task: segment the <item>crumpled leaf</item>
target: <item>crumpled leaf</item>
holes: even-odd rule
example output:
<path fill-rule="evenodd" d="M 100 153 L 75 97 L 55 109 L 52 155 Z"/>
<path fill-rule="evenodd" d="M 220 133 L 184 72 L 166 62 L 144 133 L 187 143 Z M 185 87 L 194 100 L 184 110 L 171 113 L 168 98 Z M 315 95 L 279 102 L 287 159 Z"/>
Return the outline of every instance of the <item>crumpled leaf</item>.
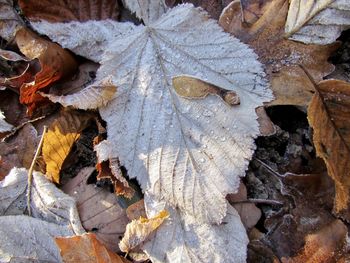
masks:
<path fill-rule="evenodd" d="M 38 144 L 40 139 L 35 128 L 34 128 L 32 124 L 27 124 L 18 132 L 17 136 L 8 142 L 0 142 L 0 179 L 4 178 L 10 171 L 14 167 L 22 167 L 29 168 L 33 159 Z"/>
<path fill-rule="evenodd" d="M 0 109 L 0 133 L 2 133 L 7 132 L 12 130 L 13 126 L 5 121 L 5 117 L 2 111 Z"/>
<path fill-rule="evenodd" d="M 18 3 L 24 15 L 32 21 L 44 20 L 52 22 L 84 21 L 91 20 L 117 19 L 119 14 L 119 8 L 118 1 L 114 0 L 95 0 L 73 1 L 61 1 L 45 0 L 41 1 L 29 0 L 20 0 Z"/>
<path fill-rule="evenodd" d="M 60 183 L 60 173 L 62 166 L 72 147 L 74 142 L 78 140 L 82 131 L 88 126 L 91 116 L 74 111 L 64 111 L 59 118 L 54 121 L 49 128 L 47 133 L 44 135 L 44 139 L 42 151 L 43 158 L 46 164 L 46 172 L 45 176 L 50 180 L 55 183 Z"/>
<path fill-rule="evenodd" d="M 171 204 L 196 215 L 198 220 L 219 223 L 226 213 L 225 193 L 236 191 L 239 184 L 239 176 L 243 176 L 254 149 L 253 138 L 259 133 L 255 108 L 273 97 L 267 87 L 261 65 L 256 59 L 256 55 L 246 46 L 227 34 L 223 33 L 214 21 L 209 19 L 202 11 L 189 5 L 180 5 L 171 10 L 150 26 L 135 26 L 128 23 L 98 22 L 51 24 L 46 22 L 32 23 L 35 28 L 71 50 L 94 60 L 100 60 L 104 51 L 102 64 L 97 73 L 97 82 L 111 74 L 113 83 L 119 88 L 114 100 L 101 110 L 102 118 L 108 122 L 108 141 L 98 149 L 98 156 L 105 151 L 112 154 L 107 155 L 120 159 L 121 165 L 125 166 L 131 178 L 137 177 L 144 190 L 154 193 L 157 198 L 166 200 Z M 189 75 L 206 81 L 224 89 L 235 91 L 241 99 L 241 104 L 233 107 L 225 104 L 219 97 L 209 96 L 200 100 L 190 100 L 177 96 L 171 85 L 172 76 Z M 104 30 L 114 33 L 103 35 Z M 77 27 L 82 34 L 77 36 Z M 99 44 L 90 49 L 99 40 Z M 80 38 L 79 44 L 74 40 Z"/>
<path fill-rule="evenodd" d="M 55 243 L 53 238 L 59 236 L 69 236 L 74 235 L 73 230 L 65 225 L 58 225 L 27 216 L 21 215 L 16 216 L 0 216 L 0 233 L 1 237 L 0 242 L 1 251 L 0 256 L 0 262 L 7 262 L 62 262 L 59 251 Z"/>
<path fill-rule="evenodd" d="M 118 240 L 120 240 L 125 231 L 127 223 L 129 222 L 125 210 L 120 204 L 117 197 L 114 194 L 107 191 L 92 184 L 87 184 L 88 178 L 95 169 L 92 167 L 88 167 L 81 170 L 78 175 L 69 181 L 62 188 L 63 191 L 73 197 L 76 201 L 80 219 L 84 228 L 88 231 L 93 231 L 96 235 L 97 239 L 103 243 L 107 247 L 113 251 L 119 251 Z"/>
<path fill-rule="evenodd" d="M 77 64 L 73 56 L 68 52 L 55 43 L 46 40 L 40 37 L 28 29 L 22 28 L 16 32 L 16 42 L 21 52 L 27 57 L 31 59 L 38 59 L 41 67 L 41 69 L 35 76 L 35 78 L 33 82 L 23 84 L 20 89 L 20 102 L 28 106 L 29 114 L 31 114 L 36 106 L 36 104 L 45 100 L 41 95 L 37 94 L 37 91 L 46 87 L 50 84 L 69 76 L 76 70 Z"/>
<path fill-rule="evenodd" d="M 112 263 L 125 263 L 129 262 L 118 255 L 110 251 L 101 244 L 93 233 L 87 233 L 80 236 L 64 237 L 56 237 L 55 241 L 60 250 L 60 252 L 63 262 L 67 263 L 82 262 L 93 263 L 97 262 Z"/>
<path fill-rule="evenodd" d="M 346 247 L 347 241 L 347 228 L 342 221 L 338 220 L 334 220 L 334 221 L 315 232 L 306 236 L 305 241 L 305 245 L 302 251 L 299 252 L 296 256 L 289 258 L 282 258 L 282 263 L 296 263 L 303 262 L 307 263 L 320 262 L 347 262 L 345 261 L 340 261 L 341 258 L 345 256 L 349 252 Z"/>
<path fill-rule="evenodd" d="M 15 35 L 16 30 L 21 26 L 18 15 L 16 14 L 14 9 L 13 6 L 13 1 L 11 0 L 0 0 L 0 36 L 6 40 L 8 41 L 12 39 Z"/>
<path fill-rule="evenodd" d="M 50 94 L 40 93 L 43 97 L 47 97 L 50 100 L 55 103 L 59 103 L 65 107 L 72 106 L 72 107 L 86 110 L 88 109 L 101 107 L 107 105 L 108 101 L 112 99 L 116 91 L 116 87 L 110 83 L 109 79 L 103 81 L 97 85 L 89 86 L 75 93 L 68 95 L 61 95 L 61 96 Z"/>
<path fill-rule="evenodd" d="M 135 13 L 138 18 L 142 19 L 145 24 L 148 25 L 153 22 L 155 21 L 164 14 L 167 10 L 168 9 L 165 0 L 155 0 L 157 1 L 151 0 L 123 0 L 123 4 L 132 12 Z"/>
<path fill-rule="evenodd" d="M 237 212 L 232 206 L 228 205 L 228 209 L 227 214 L 221 225 L 198 223 L 198 220 L 190 215 L 181 214 L 180 210 L 175 210 L 171 208 L 167 208 L 170 214 L 170 216 L 158 229 L 155 233 L 153 238 L 142 247 L 150 257 L 151 261 L 155 263 L 166 262 L 202 262 L 225 263 L 241 263 L 246 262 L 247 253 L 246 248 L 249 241 L 242 223 Z M 150 199 L 145 201 L 148 214 L 152 206 L 157 205 L 152 211 L 156 211 L 164 208 L 164 204 L 156 203 L 150 204 Z"/>
<path fill-rule="evenodd" d="M 40 173 L 34 171 L 33 175 L 31 203 L 32 215 L 37 218 L 53 224 L 64 226 L 71 230 L 73 234 L 83 234 L 85 231 L 81 225 L 74 199 L 65 194 L 49 181 Z M 2 202 L 0 204 L 1 215 L 19 214 L 26 209 L 26 197 L 27 179 L 28 171 L 24 168 L 13 168 L 1 183 L 0 188 Z"/>
<path fill-rule="evenodd" d="M 350 220 L 349 208 L 350 174 L 350 129 L 348 121 L 350 117 L 350 84 L 344 81 L 336 80 L 326 80 L 321 82 L 317 86 L 317 91 L 313 97 L 308 109 L 308 120 L 314 132 L 313 139 L 317 154 L 325 161 L 329 175 L 331 176 L 335 183 L 336 192 L 334 209 L 336 213 L 341 213 L 348 220 Z"/>
<path fill-rule="evenodd" d="M 305 1 L 297 0 L 291 0 L 285 27 L 285 32 L 290 39 L 303 42 L 309 44 L 329 44 L 335 41 L 340 35 L 342 31 L 350 28 L 350 2 L 346 0 L 309 0 Z"/>
<path fill-rule="evenodd" d="M 142 217 L 138 219 L 132 220 L 126 227 L 125 235 L 121 241 L 120 240 L 119 246 L 122 252 L 126 252 L 127 253 L 147 240 L 152 232 L 153 232 L 169 217 L 169 213 L 165 210 L 161 210 L 155 217 L 149 218 L 144 218 Z"/>
<path fill-rule="evenodd" d="M 271 87 L 277 100 L 271 102 L 270 105 L 290 105 L 307 106 L 314 92 L 313 87 L 304 72 L 298 65 L 302 65 L 307 69 L 316 81 L 320 81 L 335 69 L 328 61 L 328 57 L 337 49 L 338 44 L 327 45 L 323 46 L 319 45 L 309 45 L 285 39 L 284 32 L 284 27 L 287 15 L 289 4 L 289 0 L 259 1 L 247 1 L 241 6 L 240 1 L 236 0 L 226 7 L 220 17 L 219 23 L 224 29 L 248 44 L 258 53 L 260 61 L 266 66 L 266 71 L 270 79 Z M 242 17 L 242 13 L 241 8 L 243 8 L 243 14 L 252 13 L 250 17 Z"/>

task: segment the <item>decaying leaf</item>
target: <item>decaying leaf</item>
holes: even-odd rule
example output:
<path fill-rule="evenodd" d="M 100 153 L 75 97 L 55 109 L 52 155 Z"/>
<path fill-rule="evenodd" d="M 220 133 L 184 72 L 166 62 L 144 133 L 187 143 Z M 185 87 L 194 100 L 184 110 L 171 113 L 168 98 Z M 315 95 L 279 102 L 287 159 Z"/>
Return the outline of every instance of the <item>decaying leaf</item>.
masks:
<path fill-rule="evenodd" d="M 2 111 L 0 109 L 0 133 L 2 133 L 6 132 L 11 131 L 11 129 L 14 127 L 5 121 L 5 117 Z"/>
<path fill-rule="evenodd" d="M 10 171 L 14 167 L 22 167 L 29 168 L 34 156 L 40 138 L 39 138 L 36 130 L 31 124 L 27 124 L 18 132 L 17 136 L 8 142 L 0 142 L 0 179 L 4 178 Z"/>
<path fill-rule="evenodd" d="M 336 191 L 334 211 L 338 213 L 344 213 L 344 217 L 350 220 L 349 208 L 350 174 L 350 129 L 349 125 L 350 111 L 350 84 L 346 82 L 338 80 L 326 80 L 321 82 L 317 85 L 318 89 L 313 97 L 308 110 L 308 117 L 310 125 L 314 131 L 313 141 L 318 155 L 325 161 L 329 175 L 332 177 L 335 183 Z"/>
<path fill-rule="evenodd" d="M 126 210 L 127 217 L 131 220 L 138 219 L 141 217 L 142 217 L 146 218 L 147 216 L 146 214 L 144 201 L 143 199 L 129 206 L 128 207 Z"/>
<path fill-rule="evenodd" d="M 87 184 L 88 177 L 96 170 L 92 167 L 88 167 L 81 170 L 79 174 L 62 187 L 63 191 L 73 197 L 76 201 L 80 219 L 84 228 L 88 231 L 93 231 L 96 235 L 98 240 L 99 240 L 107 247 L 113 251 L 119 251 L 118 241 L 122 238 L 126 228 L 126 226 L 129 221 L 126 215 L 125 209 L 121 206 L 116 195 L 102 188 L 97 187 L 91 184 Z"/>
<path fill-rule="evenodd" d="M 46 164 L 46 176 L 52 181 L 56 183 L 60 183 L 60 171 L 64 162 L 70 151 L 75 141 L 77 141 L 80 136 L 80 133 L 86 128 L 89 123 L 91 116 L 87 114 L 80 113 L 75 111 L 64 111 L 59 118 L 58 118 L 52 123 L 44 137 L 44 141 L 42 151 L 43 158 Z"/>
<path fill-rule="evenodd" d="M 347 246 L 347 229 L 346 225 L 339 220 L 334 220 L 333 222 L 326 226 L 305 237 L 305 245 L 302 251 L 295 256 L 290 258 L 282 258 L 282 263 L 297 263 L 302 262 L 309 263 L 324 262 L 322 263 L 335 262 L 347 262 L 345 261 L 338 261 L 348 253 L 346 246 Z"/>
<path fill-rule="evenodd" d="M 156 230 L 154 237 L 143 246 L 144 251 L 149 255 L 152 263 L 171 262 L 202 262 L 225 263 L 241 263 L 246 262 L 247 253 L 246 248 L 249 241 L 242 223 L 237 212 L 232 206 L 228 205 L 228 209 L 227 214 L 221 225 L 217 225 L 204 223 L 198 223 L 197 219 L 188 214 L 181 214 L 181 211 L 169 208 L 170 217 Z M 146 200 L 146 209 L 154 206 L 155 204 L 157 208 L 151 210 L 163 209 L 164 207 L 158 203 L 151 204 Z"/>
<path fill-rule="evenodd" d="M 284 34 L 284 28 L 289 5 L 289 0 L 263 1 L 244 1 L 242 7 L 239 0 L 236 0 L 224 9 L 219 21 L 221 26 L 228 32 L 229 32 L 251 46 L 258 54 L 260 59 L 266 67 L 266 71 L 269 77 L 276 100 L 271 103 L 273 105 L 293 105 L 306 106 L 311 98 L 313 90 L 313 88 L 304 72 L 298 65 L 303 65 L 311 74 L 316 81 L 320 81 L 335 68 L 327 61 L 332 52 L 337 48 L 338 44 L 326 45 L 309 45 L 285 39 Z M 250 17 L 242 17 L 241 6 L 243 9 L 243 14 L 251 13 Z"/>
<path fill-rule="evenodd" d="M 350 3 L 346 0 L 309 0 L 305 1 L 299 0 L 291 0 L 290 3 L 285 29 L 286 34 L 293 40 L 300 41 L 310 44 L 328 44 L 334 42 L 340 35 L 342 31 L 350 28 Z"/>
<path fill-rule="evenodd" d="M 269 117 L 266 112 L 264 107 L 262 106 L 255 109 L 258 116 L 258 118 L 257 120 L 259 124 L 259 129 L 262 136 L 270 136 L 276 133 L 276 128 L 274 124 Z"/>
<path fill-rule="evenodd" d="M 114 0 L 95 0 L 73 1 L 62 1 L 46 0 L 42 1 L 28 0 L 20 0 L 19 5 L 23 13 L 27 17 L 32 21 L 42 20 L 41 19 L 52 22 L 84 21 L 89 20 L 96 20 L 113 19 L 117 20 L 119 14 L 119 10 L 118 1 Z"/>
<path fill-rule="evenodd" d="M 33 176 L 33 181 L 31 195 L 31 208 L 33 216 L 50 223 L 67 227 L 72 233 L 81 234 L 85 232 L 80 222 L 74 199 L 60 191 L 57 187 L 50 182 L 40 173 L 34 171 Z M 1 183 L 0 188 L 2 201 L 0 205 L 1 215 L 11 215 L 24 213 L 26 206 L 25 202 L 26 198 L 27 179 L 28 171 L 23 168 L 13 168 Z"/>
<path fill-rule="evenodd" d="M 38 59 L 41 67 L 41 69 L 35 76 L 34 81 L 23 85 L 20 89 L 20 101 L 28 106 L 29 113 L 31 113 L 35 107 L 35 104 L 43 100 L 43 97 L 37 93 L 37 91 L 46 87 L 50 84 L 54 82 L 69 76 L 76 70 L 77 64 L 73 56 L 67 51 L 63 49 L 58 45 L 40 37 L 28 29 L 23 28 L 17 31 L 15 40 L 21 52 L 27 57 L 31 59 Z"/>
<path fill-rule="evenodd" d="M 0 256 L 0 262 L 62 262 L 60 254 L 53 238 L 56 237 L 68 236 L 75 235 L 71 228 L 64 226 L 46 222 L 32 217 L 21 215 L 16 216 L 0 216 L 0 233 L 1 237 L 0 242 L 1 251 Z"/>
<path fill-rule="evenodd" d="M 149 218 L 144 218 L 142 217 L 138 219 L 134 220 L 127 225 L 126 229 L 125 234 L 122 240 L 120 241 L 119 246 L 122 251 L 127 253 L 144 242 L 149 238 L 150 234 L 154 232 L 169 216 L 169 213 L 165 210 L 161 210 L 155 217 Z"/>
<path fill-rule="evenodd" d="M 14 9 L 13 6 L 13 1 L 11 0 L 0 0 L 0 36 L 6 40 L 8 41 L 12 39 L 15 35 L 16 29 L 20 28 L 21 27 L 21 23 L 19 20 L 18 14 L 16 14 Z"/>
<path fill-rule="evenodd" d="M 97 262 L 110 263 L 125 263 L 129 262 L 118 255 L 112 252 L 105 247 L 96 239 L 95 234 L 91 233 L 87 233 L 80 236 L 66 237 L 56 237 L 55 241 L 60 250 L 60 252 L 63 262 L 68 263 L 82 262 L 93 263 Z"/>

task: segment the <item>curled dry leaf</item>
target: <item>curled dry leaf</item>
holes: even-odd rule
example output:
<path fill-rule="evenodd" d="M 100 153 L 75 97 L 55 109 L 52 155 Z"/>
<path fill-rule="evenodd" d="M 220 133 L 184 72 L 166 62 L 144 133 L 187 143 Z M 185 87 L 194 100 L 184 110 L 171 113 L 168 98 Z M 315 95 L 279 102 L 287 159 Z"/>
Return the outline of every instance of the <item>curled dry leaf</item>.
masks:
<path fill-rule="evenodd" d="M 122 252 L 126 252 L 127 253 L 133 249 L 140 245 L 148 239 L 151 233 L 152 233 L 169 217 L 169 213 L 165 210 L 161 210 L 155 217 L 149 218 L 143 218 L 135 219 L 127 225 L 126 229 L 125 234 L 122 240 L 120 241 L 119 246 Z"/>
<path fill-rule="evenodd" d="M 342 31 L 350 28 L 350 5 L 349 1 L 343 0 L 309 0 L 305 1 L 299 0 L 291 0 L 290 3 L 287 20 L 285 26 L 285 33 L 290 39 L 303 42 L 309 44 L 329 44 L 335 41 L 340 35 Z"/>
<path fill-rule="evenodd" d="M 31 196 L 31 205 L 33 217 L 35 217 L 56 225 L 64 226 L 75 234 L 81 234 L 85 232 L 81 224 L 74 199 L 60 191 L 57 187 L 50 182 L 40 173 L 34 171 Z M 21 168 L 13 168 L 1 183 L 0 189 L 2 200 L 0 207 L 1 215 L 23 214 L 26 208 L 26 195 L 28 170 Z"/>
<path fill-rule="evenodd" d="M 125 209 L 121 206 L 116 195 L 104 189 L 91 184 L 86 184 L 90 174 L 96 170 L 92 166 L 81 170 L 79 174 L 62 187 L 63 191 L 73 197 L 76 201 L 80 219 L 84 228 L 88 231 L 93 231 L 96 235 L 98 240 L 108 248 L 114 251 L 119 251 L 118 241 L 122 238 L 126 228 L 126 226 L 129 221 L 126 215 Z"/>
<path fill-rule="evenodd" d="M 77 141 L 80 136 L 80 133 L 88 126 L 91 116 L 87 114 L 80 113 L 75 111 L 63 111 L 60 117 L 57 118 L 50 126 L 47 133 L 45 134 L 44 139 L 42 151 L 43 158 L 46 164 L 46 175 L 48 179 L 56 183 L 60 183 L 60 173 L 62 166 L 72 147 L 75 141 Z"/>
<path fill-rule="evenodd" d="M 40 1 L 30 0 L 20 0 L 18 3 L 24 15 L 32 21 L 45 20 L 51 22 L 63 22 L 76 21 L 99 20 L 112 19 L 117 20 L 119 13 L 119 8 L 118 1 L 114 0 L 95 0 L 73 1 L 64 1 L 44 0 Z"/>
<path fill-rule="evenodd" d="M 0 0 L 0 36 L 4 39 L 8 41 L 10 41 L 15 35 L 16 30 L 20 27 L 21 27 L 21 23 L 19 19 L 19 17 L 16 13 L 13 7 L 13 1 L 11 0 Z"/>
<path fill-rule="evenodd" d="M 219 21 L 224 29 L 251 46 L 258 54 L 260 59 L 266 67 L 266 71 L 270 79 L 276 99 L 270 105 L 293 105 L 306 106 L 311 98 L 314 91 L 312 85 L 303 71 L 298 65 L 300 64 L 309 70 L 314 79 L 318 81 L 333 71 L 334 67 L 327 61 L 332 52 L 337 48 L 338 44 L 328 45 L 323 46 L 317 45 L 307 45 L 293 41 L 284 38 L 284 27 L 287 15 L 289 3 L 289 0 L 261 1 L 243 1 L 244 14 L 250 13 L 255 15 L 245 19 L 250 21 L 244 24 L 242 14 L 240 1 L 236 0 L 224 9 Z"/>
<path fill-rule="evenodd" d="M 41 102 L 45 99 L 36 92 L 46 87 L 50 84 L 59 80 L 67 77 L 74 73 L 77 67 L 77 64 L 73 56 L 68 52 L 55 43 L 53 43 L 40 37 L 28 29 L 22 28 L 16 32 L 16 42 L 21 52 L 27 57 L 31 59 L 38 59 L 40 64 L 41 70 L 36 74 L 33 82 L 23 84 L 20 90 L 20 101 L 28 106 L 29 113 L 32 113 L 37 103 Z"/>
<path fill-rule="evenodd" d="M 99 262 L 108 263 L 125 263 L 129 262 L 118 255 L 109 250 L 102 244 L 96 238 L 95 234 L 91 233 L 87 233 L 80 236 L 64 237 L 56 237 L 55 241 L 60 250 L 60 252 L 63 262 L 68 263 L 82 262 L 91 263 Z"/>
<path fill-rule="evenodd" d="M 8 142 L 0 142 L 0 179 L 4 178 L 9 172 L 13 167 L 22 167 L 29 168 L 34 156 L 40 138 L 39 138 L 36 130 L 31 124 L 27 124 L 18 132 L 17 136 Z"/>
<path fill-rule="evenodd" d="M 115 92 L 116 94 L 117 87 L 110 83 L 109 78 L 107 80 L 103 80 L 100 84 L 95 84 L 87 87 L 75 93 L 69 95 L 61 96 L 56 96 L 58 95 L 39 93 L 44 97 L 46 97 L 53 102 L 62 104 L 65 107 L 72 106 L 72 107 L 86 110 L 89 109 L 95 109 L 99 107 L 106 106 L 108 102 L 113 99 Z"/>
<path fill-rule="evenodd" d="M 347 233 L 348 233 L 346 225 L 339 220 L 334 220 L 334 221 L 315 232 L 310 234 L 306 236 L 305 241 L 305 245 L 303 249 L 296 256 L 288 258 L 282 258 L 282 263 L 296 263 L 303 262 L 308 263 L 325 262 L 347 262 L 340 260 L 350 251 L 347 251 Z"/>
<path fill-rule="evenodd" d="M 335 183 L 336 193 L 334 211 L 340 213 L 348 220 L 350 220 L 349 206 L 350 182 L 350 129 L 349 125 L 350 111 L 350 84 L 346 82 L 338 80 L 326 80 L 321 82 L 317 86 L 317 91 L 313 97 L 308 109 L 308 117 L 310 125 L 313 129 L 314 133 L 313 140 L 317 154 L 325 161 L 329 175 L 332 177 Z"/>
<path fill-rule="evenodd" d="M 0 233 L 1 237 L 0 242 L 1 251 L 0 256 L 0 262 L 46 262 L 62 262 L 58 248 L 55 243 L 54 237 L 59 237 L 70 236 L 75 234 L 69 227 L 46 222 L 32 217 L 21 215 L 16 216 L 0 216 Z"/>

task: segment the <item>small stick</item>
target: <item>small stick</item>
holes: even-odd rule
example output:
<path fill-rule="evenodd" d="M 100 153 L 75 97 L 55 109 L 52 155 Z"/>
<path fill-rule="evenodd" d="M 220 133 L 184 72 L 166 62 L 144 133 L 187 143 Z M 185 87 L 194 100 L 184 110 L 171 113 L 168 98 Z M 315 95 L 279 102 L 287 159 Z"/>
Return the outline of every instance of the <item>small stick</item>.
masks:
<path fill-rule="evenodd" d="M 233 203 L 233 204 L 246 203 L 262 204 L 279 205 L 283 205 L 283 202 L 282 202 L 275 200 L 264 199 L 260 199 L 248 198 L 250 199 L 234 202 Z"/>
<path fill-rule="evenodd" d="M 44 137 L 47 131 L 47 126 L 44 126 L 43 128 L 43 132 L 38 146 L 35 154 L 28 172 L 27 194 L 27 205 L 28 215 L 31 216 L 31 204 L 30 206 L 31 198 L 31 191 L 32 185 L 33 173 L 34 167 L 42 147 L 43 143 Z"/>

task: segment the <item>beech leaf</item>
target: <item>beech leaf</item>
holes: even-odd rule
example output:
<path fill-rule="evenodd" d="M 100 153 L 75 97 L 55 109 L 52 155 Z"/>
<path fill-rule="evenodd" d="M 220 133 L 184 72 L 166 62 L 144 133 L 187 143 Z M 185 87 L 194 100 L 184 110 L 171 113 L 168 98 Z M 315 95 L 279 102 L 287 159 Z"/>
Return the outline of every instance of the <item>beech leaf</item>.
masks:
<path fill-rule="evenodd" d="M 350 117 L 350 84 L 344 81 L 336 80 L 326 80 L 321 82 L 317 85 L 318 89 L 311 101 L 308 110 L 308 118 L 310 125 L 313 129 L 314 133 L 313 140 L 317 154 L 325 161 L 329 175 L 332 177 L 335 183 L 336 192 L 334 209 L 337 213 L 341 213 L 348 220 L 350 220 L 349 207 L 350 195 L 350 129 L 348 120 Z"/>
<path fill-rule="evenodd" d="M 309 44 L 328 44 L 334 42 L 340 35 L 342 31 L 350 28 L 350 2 L 346 0 L 309 0 L 305 1 L 301 0 L 291 0 L 287 20 L 285 26 L 285 32 L 290 39 L 303 42 Z"/>

